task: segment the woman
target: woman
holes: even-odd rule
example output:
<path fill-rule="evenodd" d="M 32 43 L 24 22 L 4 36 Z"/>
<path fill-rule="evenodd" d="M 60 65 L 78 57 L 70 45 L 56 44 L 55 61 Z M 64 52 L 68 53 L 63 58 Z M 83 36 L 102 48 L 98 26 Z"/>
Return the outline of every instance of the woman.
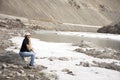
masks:
<path fill-rule="evenodd" d="M 25 37 L 22 44 L 19 55 L 24 59 L 24 57 L 31 57 L 31 62 L 30 60 L 29 66 L 34 66 L 34 64 L 35 54 L 31 45 L 30 36 L 32 35 L 30 33 L 26 33 L 25 36 Z"/>

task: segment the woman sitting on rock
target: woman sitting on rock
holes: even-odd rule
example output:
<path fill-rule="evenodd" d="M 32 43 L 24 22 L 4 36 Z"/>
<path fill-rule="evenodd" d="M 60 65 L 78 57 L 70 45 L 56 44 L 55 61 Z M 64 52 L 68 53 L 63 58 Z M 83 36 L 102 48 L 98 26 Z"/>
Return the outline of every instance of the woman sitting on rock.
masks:
<path fill-rule="evenodd" d="M 31 62 L 30 60 L 29 66 L 34 66 L 34 64 L 35 54 L 31 45 L 30 36 L 32 35 L 30 33 L 26 33 L 25 36 L 24 40 L 23 40 L 22 44 L 19 54 L 24 60 L 24 57 L 31 57 Z"/>

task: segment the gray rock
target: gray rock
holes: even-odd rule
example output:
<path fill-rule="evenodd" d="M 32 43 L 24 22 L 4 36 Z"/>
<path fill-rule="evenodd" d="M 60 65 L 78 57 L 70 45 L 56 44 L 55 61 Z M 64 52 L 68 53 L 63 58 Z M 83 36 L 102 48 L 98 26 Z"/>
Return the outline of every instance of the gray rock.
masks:
<path fill-rule="evenodd" d="M 65 57 L 61 57 L 59 58 L 57 59 L 59 60 L 66 61 L 70 60 L 69 59 Z"/>
<path fill-rule="evenodd" d="M 18 72 L 22 74 L 26 73 L 25 72 L 24 70 L 20 69 Z"/>
<path fill-rule="evenodd" d="M 58 78 L 56 73 L 46 73 L 45 75 L 47 76 L 49 80 L 57 80 Z"/>
<path fill-rule="evenodd" d="M 18 65 L 10 64 L 8 64 L 8 67 L 16 69 L 15 68 L 19 69 L 17 68 L 19 68 Z"/>
<path fill-rule="evenodd" d="M 7 68 L 7 65 L 3 63 L 2 65 L 2 69 Z"/>
<path fill-rule="evenodd" d="M 81 66 L 88 67 L 92 66 L 87 62 L 81 62 L 78 64 L 75 65 L 77 66 Z"/>
<path fill-rule="evenodd" d="M 2 71 L 0 71 L 0 76 L 2 73 Z"/>
<path fill-rule="evenodd" d="M 32 74 L 28 74 L 28 77 L 33 78 L 36 76 Z"/>
<path fill-rule="evenodd" d="M 66 73 L 71 75 L 75 75 L 76 74 L 72 74 L 74 73 L 68 69 L 64 68 L 66 69 L 62 69 L 62 72 L 66 72 Z"/>
<path fill-rule="evenodd" d="M 21 76 L 21 73 L 20 72 L 16 72 L 17 77 L 18 76 Z"/>
<path fill-rule="evenodd" d="M 8 76 L 9 77 L 13 77 L 16 76 L 12 73 L 9 73 Z"/>

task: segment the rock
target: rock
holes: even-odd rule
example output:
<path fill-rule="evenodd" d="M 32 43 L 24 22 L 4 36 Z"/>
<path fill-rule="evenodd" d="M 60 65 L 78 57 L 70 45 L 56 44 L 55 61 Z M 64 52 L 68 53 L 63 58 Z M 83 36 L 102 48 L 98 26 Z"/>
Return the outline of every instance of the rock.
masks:
<path fill-rule="evenodd" d="M 95 72 L 95 74 L 99 74 L 99 72 Z"/>
<path fill-rule="evenodd" d="M 21 76 L 21 73 L 20 72 L 16 72 L 17 77 L 18 76 Z"/>
<path fill-rule="evenodd" d="M 84 63 L 83 66 L 86 67 L 90 67 L 90 64 L 87 62 L 88 63 Z"/>
<path fill-rule="evenodd" d="M 43 70 L 48 68 L 42 65 L 38 65 L 37 67 L 36 65 L 36 69 L 40 70 L 38 71 Z"/>
<path fill-rule="evenodd" d="M 118 51 L 110 48 L 99 49 L 97 48 L 92 48 L 86 49 L 88 48 L 80 48 L 82 47 L 75 49 L 75 51 L 86 54 L 90 56 L 96 57 L 99 58 L 112 59 L 120 60 L 119 55 L 120 55 Z"/>
<path fill-rule="evenodd" d="M 17 47 L 13 48 L 16 49 L 20 49 Z"/>
<path fill-rule="evenodd" d="M 57 70 L 50 70 L 50 72 L 57 72 Z"/>
<path fill-rule="evenodd" d="M 2 65 L 0 65 L 0 69 L 2 69 Z"/>
<path fill-rule="evenodd" d="M 81 66 L 88 67 L 92 66 L 87 62 L 81 62 L 78 64 L 75 65 L 77 66 Z"/>
<path fill-rule="evenodd" d="M 50 79 L 48 80 L 57 80 L 58 78 L 56 73 L 48 73 L 44 74 Z"/>
<path fill-rule="evenodd" d="M 9 79 L 12 78 L 8 76 L 5 78 Z"/>
<path fill-rule="evenodd" d="M 59 60 L 66 61 L 70 60 L 69 59 L 65 57 L 61 57 L 59 58 L 57 59 Z"/>
<path fill-rule="evenodd" d="M 2 69 L 8 68 L 7 67 L 7 65 L 3 63 L 2 65 Z"/>
<path fill-rule="evenodd" d="M 40 59 L 40 58 L 36 56 L 35 59 Z"/>
<path fill-rule="evenodd" d="M 28 74 L 28 77 L 33 78 L 36 76 L 32 74 Z"/>
<path fill-rule="evenodd" d="M 25 72 L 24 70 L 20 69 L 18 72 L 22 74 L 26 73 Z"/>
<path fill-rule="evenodd" d="M 26 77 L 26 73 L 22 70 L 21 70 L 17 72 L 16 71 L 16 76 L 19 76 Z"/>
<path fill-rule="evenodd" d="M 69 72 L 69 69 L 65 69 L 67 68 L 63 69 L 62 68 L 62 72 Z"/>
<path fill-rule="evenodd" d="M 66 69 L 62 69 L 62 72 L 66 72 L 66 73 L 71 75 L 75 75 L 76 74 L 72 74 L 74 73 L 68 69 L 64 68 Z"/>
<path fill-rule="evenodd" d="M 12 73 L 9 73 L 8 76 L 9 77 L 13 77 L 16 76 Z"/>
<path fill-rule="evenodd" d="M 111 25 L 104 26 L 101 28 L 97 30 L 97 32 L 102 33 L 109 33 L 116 34 L 120 34 L 120 22 L 119 22 L 115 24 L 109 24 Z"/>
<path fill-rule="evenodd" d="M 18 69 L 19 68 L 18 65 L 10 64 L 8 64 L 8 67 L 12 68 L 16 69 L 14 68 Z"/>
<path fill-rule="evenodd" d="M 52 61 L 58 59 L 55 57 L 49 57 L 48 60 Z"/>
<path fill-rule="evenodd" d="M 100 62 L 102 63 L 94 61 L 93 62 L 94 64 L 96 64 L 91 66 L 98 67 L 109 69 L 120 71 L 120 66 L 115 64 L 115 62 L 110 63 Z"/>
<path fill-rule="evenodd" d="M 2 73 L 2 71 L 0 71 L 0 76 Z"/>

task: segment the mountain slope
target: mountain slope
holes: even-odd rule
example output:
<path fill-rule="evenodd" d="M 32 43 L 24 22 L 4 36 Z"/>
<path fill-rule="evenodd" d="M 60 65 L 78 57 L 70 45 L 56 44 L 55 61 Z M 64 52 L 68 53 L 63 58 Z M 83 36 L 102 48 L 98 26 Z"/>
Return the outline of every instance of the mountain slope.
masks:
<path fill-rule="evenodd" d="M 53 22 L 68 23 L 80 24 L 97 25 L 105 25 L 109 24 L 114 21 L 115 21 L 120 18 L 120 12 L 119 7 L 120 9 L 120 1 L 118 0 L 0 0 L 0 13 L 5 14 L 7 14 L 15 16 L 25 17 L 30 19 L 41 20 Z"/>

